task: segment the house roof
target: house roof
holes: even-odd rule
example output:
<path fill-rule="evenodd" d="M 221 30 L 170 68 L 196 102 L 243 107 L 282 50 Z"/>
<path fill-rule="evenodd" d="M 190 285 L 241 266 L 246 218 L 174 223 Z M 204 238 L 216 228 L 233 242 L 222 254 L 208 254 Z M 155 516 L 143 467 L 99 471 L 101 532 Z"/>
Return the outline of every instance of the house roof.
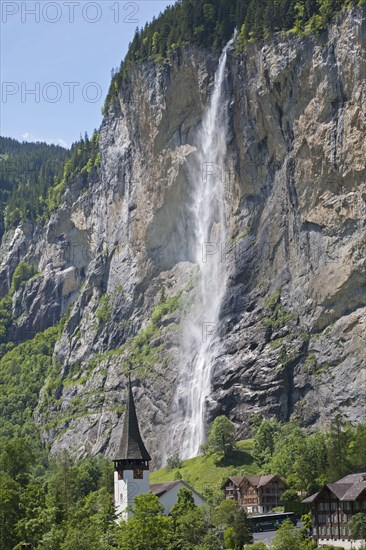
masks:
<path fill-rule="evenodd" d="M 229 479 L 238 487 L 242 484 L 245 479 L 252 485 L 258 488 L 266 485 L 275 479 L 282 479 L 278 477 L 280 476 L 270 474 L 272 475 L 257 475 L 237 476 L 233 476 L 228 478 L 228 479 L 222 487 L 223 489 Z"/>
<path fill-rule="evenodd" d="M 354 484 L 359 482 L 366 481 L 366 472 L 360 472 L 362 473 L 350 474 L 344 477 L 337 481 L 337 483 L 349 483 Z"/>
<path fill-rule="evenodd" d="M 230 480 L 237 486 L 239 487 L 244 478 L 243 476 L 232 476 L 228 478 Z"/>
<path fill-rule="evenodd" d="M 358 499 L 364 491 L 366 495 L 366 473 L 360 473 L 358 474 L 352 474 L 344 477 L 336 482 L 324 485 L 322 489 L 302 501 L 304 503 L 312 503 L 316 501 L 319 496 L 326 488 L 332 492 L 340 501 L 354 501 Z"/>
<path fill-rule="evenodd" d="M 340 501 L 347 492 L 350 487 L 350 484 L 335 482 L 337 483 L 333 483 L 327 484 L 327 486 L 337 497 Z"/>
<path fill-rule="evenodd" d="M 318 492 L 313 494 L 308 497 L 302 501 L 302 503 L 306 503 L 309 504 L 313 502 L 314 502 L 320 491 Z"/>
<path fill-rule="evenodd" d="M 139 428 L 130 379 L 129 378 L 128 387 L 128 392 L 127 407 L 125 412 L 122 433 L 120 443 L 117 451 L 113 460 L 139 460 L 150 461 L 151 457 L 146 449 L 141 436 Z"/>
<path fill-rule="evenodd" d="M 179 483 L 179 480 L 175 481 L 169 482 L 155 483 L 157 484 L 150 484 L 150 491 L 155 495 L 159 497 L 160 496 L 167 492 Z"/>
<path fill-rule="evenodd" d="M 279 479 L 279 476 L 270 474 L 272 475 L 247 476 L 244 477 L 249 481 L 249 483 L 252 485 L 259 488 L 260 487 L 267 485 L 267 484 L 275 479 Z"/>
<path fill-rule="evenodd" d="M 344 501 L 352 501 L 357 500 L 358 497 L 365 491 L 366 491 L 366 482 L 361 482 L 352 486 L 351 486 L 343 496 L 341 500 Z"/>
<path fill-rule="evenodd" d="M 179 484 L 181 484 L 194 493 L 203 500 L 205 500 L 204 497 L 186 482 L 182 480 L 175 480 L 175 481 L 150 484 L 150 491 L 155 495 L 159 497 L 171 490 L 174 487 Z"/>

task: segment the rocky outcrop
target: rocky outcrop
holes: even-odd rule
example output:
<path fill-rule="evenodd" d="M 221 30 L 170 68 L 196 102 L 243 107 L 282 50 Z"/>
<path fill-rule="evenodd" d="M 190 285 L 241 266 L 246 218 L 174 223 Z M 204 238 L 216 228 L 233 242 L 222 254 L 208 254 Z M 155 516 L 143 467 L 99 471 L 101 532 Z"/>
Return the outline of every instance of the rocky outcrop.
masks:
<path fill-rule="evenodd" d="M 226 191 L 229 242 L 223 244 L 222 260 L 227 263 L 229 282 L 216 335 L 217 347 L 208 414 L 227 413 L 237 425 L 238 437 L 249 433 L 251 414 L 259 412 L 286 420 L 296 416 L 306 426 L 325 426 L 338 409 L 354 422 L 363 418 L 365 390 L 364 349 L 366 306 L 364 259 L 364 233 L 366 182 L 366 10 L 354 9 L 340 16 L 325 34 L 304 37 L 279 36 L 260 44 L 249 44 L 241 55 L 230 50 L 226 89 L 230 115 L 227 159 L 222 178 Z M 19 329 L 15 336 L 18 342 L 46 328 L 67 314 L 68 319 L 55 351 L 55 371 L 42 391 L 35 417 L 54 453 L 69 447 L 76 455 L 112 453 L 121 428 L 125 375 L 130 366 L 134 369 L 136 399 L 142 431 L 156 464 L 160 461 L 170 421 L 178 375 L 181 325 L 194 306 L 196 267 L 192 262 L 187 160 L 195 149 L 195 136 L 210 93 L 218 57 L 190 46 L 162 65 L 147 62 L 130 70 L 128 81 L 103 122 L 100 136 L 101 168 L 92 172 L 86 192 L 76 180 L 64 194 L 61 205 L 45 227 L 28 227 L 4 236 L 1 249 L 0 282 L 3 296 L 9 290 L 12 273 L 20 259 L 37 265 L 39 274 L 13 296 L 13 309 Z"/>

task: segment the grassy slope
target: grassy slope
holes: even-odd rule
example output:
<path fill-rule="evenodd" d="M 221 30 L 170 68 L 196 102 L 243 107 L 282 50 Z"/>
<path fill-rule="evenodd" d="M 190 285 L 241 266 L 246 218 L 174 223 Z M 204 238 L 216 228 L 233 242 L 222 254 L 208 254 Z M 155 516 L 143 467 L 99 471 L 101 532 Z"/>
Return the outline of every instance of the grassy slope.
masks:
<path fill-rule="evenodd" d="M 238 450 L 235 451 L 232 456 L 221 463 L 215 464 L 215 455 L 199 456 L 182 462 L 182 466 L 179 470 L 183 480 L 192 485 L 196 490 L 201 491 L 206 487 L 219 488 L 222 483 L 224 478 L 233 475 L 254 475 L 259 473 L 259 466 L 255 463 L 251 454 L 252 446 L 252 440 L 248 439 L 237 443 Z M 150 473 L 150 482 L 155 483 L 174 480 L 178 470 L 168 471 L 166 467 Z"/>

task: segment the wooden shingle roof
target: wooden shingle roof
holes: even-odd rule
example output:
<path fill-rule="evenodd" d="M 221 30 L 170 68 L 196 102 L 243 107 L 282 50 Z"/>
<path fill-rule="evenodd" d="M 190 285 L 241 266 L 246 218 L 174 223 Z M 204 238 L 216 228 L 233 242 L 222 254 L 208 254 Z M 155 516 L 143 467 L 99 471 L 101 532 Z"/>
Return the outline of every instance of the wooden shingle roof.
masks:
<path fill-rule="evenodd" d="M 123 427 L 119 446 L 114 458 L 115 461 L 126 460 L 139 460 L 150 461 L 151 458 L 144 444 L 140 433 L 135 406 L 131 384 L 129 379 L 128 386 L 128 392 L 127 405 L 124 417 Z"/>
<path fill-rule="evenodd" d="M 333 483 L 326 484 L 321 490 L 308 497 L 301 502 L 310 504 L 316 501 L 323 491 L 327 489 L 333 493 L 340 501 L 344 502 L 348 501 L 349 502 L 355 501 L 364 493 L 366 499 L 366 473 L 351 474 Z"/>

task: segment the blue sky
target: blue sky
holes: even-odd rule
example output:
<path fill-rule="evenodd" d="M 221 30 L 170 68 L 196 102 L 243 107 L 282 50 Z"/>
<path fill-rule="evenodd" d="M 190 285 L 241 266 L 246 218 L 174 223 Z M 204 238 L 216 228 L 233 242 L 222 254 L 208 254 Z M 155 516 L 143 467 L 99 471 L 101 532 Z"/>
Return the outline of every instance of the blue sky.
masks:
<path fill-rule="evenodd" d="M 27 141 L 45 141 L 68 146 L 87 130 L 90 135 L 94 128 L 98 128 L 102 120 L 101 109 L 110 81 L 112 68 L 120 65 L 137 26 L 141 27 L 175 1 L 173 0 L 100 0 L 12 1 L 0 0 L 1 18 L 1 135 Z"/>

